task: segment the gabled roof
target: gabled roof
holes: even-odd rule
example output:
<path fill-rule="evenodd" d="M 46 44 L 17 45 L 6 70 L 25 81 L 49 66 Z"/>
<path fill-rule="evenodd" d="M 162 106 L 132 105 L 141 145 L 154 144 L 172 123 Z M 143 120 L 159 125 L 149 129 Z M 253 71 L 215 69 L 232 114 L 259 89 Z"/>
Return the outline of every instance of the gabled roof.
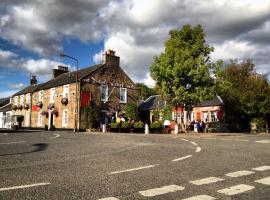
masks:
<path fill-rule="evenodd" d="M 0 112 L 4 112 L 11 111 L 12 107 L 12 105 L 13 104 L 9 103 L 1 107 L 0 108 Z"/>
<path fill-rule="evenodd" d="M 222 106 L 224 105 L 223 101 L 220 96 L 214 96 L 213 99 L 206 101 L 204 101 L 200 103 L 195 105 L 195 107 L 203 107 L 218 106 Z"/>
<path fill-rule="evenodd" d="M 5 97 L 7 98 L 1 98 L 0 101 L 0 107 L 1 107 L 9 103 L 10 99 L 10 97 Z"/>
<path fill-rule="evenodd" d="M 30 85 L 23 89 L 11 96 L 16 96 L 33 92 L 46 89 L 55 87 L 71 83 L 74 83 L 76 80 L 76 73 L 77 71 L 74 71 L 70 72 L 64 73 L 44 83 L 39 84 L 35 85 Z M 78 70 L 78 75 L 78 80 L 80 80 L 91 73 L 104 66 L 104 64 L 100 64 L 96 65 L 85 68 Z"/>
<path fill-rule="evenodd" d="M 139 109 L 142 110 L 157 110 L 161 109 L 161 110 L 163 109 L 165 105 L 165 101 L 161 99 L 161 95 L 153 95 L 151 96 L 142 103 L 140 104 Z"/>

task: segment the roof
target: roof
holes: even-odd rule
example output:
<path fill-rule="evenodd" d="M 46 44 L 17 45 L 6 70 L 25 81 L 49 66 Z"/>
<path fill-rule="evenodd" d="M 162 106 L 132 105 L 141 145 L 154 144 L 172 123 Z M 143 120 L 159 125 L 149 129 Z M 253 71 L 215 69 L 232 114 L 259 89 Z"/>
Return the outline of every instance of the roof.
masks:
<path fill-rule="evenodd" d="M 1 107 L 9 103 L 10 101 L 10 97 L 5 97 L 7 98 L 1 98 L 0 101 L 0 107 Z"/>
<path fill-rule="evenodd" d="M 64 73 L 60 75 L 55 78 L 54 78 L 43 84 L 39 87 L 36 89 L 41 90 L 51 88 L 67 84 L 76 82 L 76 73 L 77 71 L 74 71 L 70 72 Z M 104 66 L 104 64 L 100 64 L 96 65 L 85 68 L 78 70 L 78 75 L 78 80 L 80 80 L 91 73 Z"/>
<path fill-rule="evenodd" d="M 213 99 L 206 101 L 200 102 L 202 103 L 196 104 L 195 108 L 196 107 L 202 107 L 217 106 L 222 106 L 224 105 L 223 101 L 220 96 L 214 96 Z"/>
<path fill-rule="evenodd" d="M 24 94 L 46 89 L 51 88 L 76 82 L 76 73 L 77 71 L 71 71 L 73 72 L 69 72 L 61 74 L 55 78 L 52 79 L 44 83 L 39 84 L 35 85 L 30 85 L 11 96 L 16 96 Z M 104 64 L 100 64 L 96 65 L 85 68 L 78 70 L 78 76 L 78 80 L 80 80 L 91 73 L 104 66 Z"/>
<path fill-rule="evenodd" d="M 12 109 L 12 105 L 13 104 L 9 103 L 5 105 L 0 108 L 0 112 L 5 112 L 13 110 Z"/>
<path fill-rule="evenodd" d="M 161 95 L 153 95 L 151 96 L 142 103 L 140 104 L 139 109 L 142 110 L 156 110 L 163 109 L 165 105 L 165 101 L 161 99 Z"/>

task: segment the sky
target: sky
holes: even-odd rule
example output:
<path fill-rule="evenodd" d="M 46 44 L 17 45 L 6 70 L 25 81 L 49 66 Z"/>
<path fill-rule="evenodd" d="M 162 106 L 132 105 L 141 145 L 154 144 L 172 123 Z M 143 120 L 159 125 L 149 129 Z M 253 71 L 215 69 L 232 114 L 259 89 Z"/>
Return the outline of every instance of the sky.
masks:
<path fill-rule="evenodd" d="M 270 73 L 270 0 L 264 0 L 139 0 L 31 0 L 0 0 L 0 98 L 9 96 L 29 85 L 30 75 L 37 75 L 39 83 L 49 80 L 52 76 L 52 69 L 60 65 L 68 65 L 74 71 L 76 63 L 68 58 L 60 58 L 59 54 L 63 52 L 78 59 L 80 68 L 87 67 L 101 62 L 101 57 L 105 50 L 111 49 L 116 51 L 116 55 L 120 57 L 121 66 L 129 75 L 134 82 L 141 82 L 151 86 L 155 85 L 149 74 L 149 69 L 154 57 L 164 51 L 164 45 L 170 29 L 181 29 L 184 24 L 196 25 L 201 24 L 205 30 L 207 43 L 215 48 L 211 56 L 212 62 L 221 59 L 226 62 L 231 59 L 243 60 L 250 57 L 254 62 L 258 73 Z"/>

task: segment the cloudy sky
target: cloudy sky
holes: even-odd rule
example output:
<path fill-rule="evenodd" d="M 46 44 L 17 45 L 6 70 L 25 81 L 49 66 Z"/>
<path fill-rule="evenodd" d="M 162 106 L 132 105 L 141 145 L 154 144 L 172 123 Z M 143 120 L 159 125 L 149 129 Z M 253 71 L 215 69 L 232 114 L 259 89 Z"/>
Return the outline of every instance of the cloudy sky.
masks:
<path fill-rule="evenodd" d="M 75 63 L 67 59 L 60 59 L 58 55 L 62 52 L 78 58 L 80 69 L 100 62 L 102 53 L 107 49 L 113 49 L 121 59 L 121 66 L 131 77 L 136 82 L 143 82 L 149 85 L 154 85 L 149 75 L 149 67 L 154 57 L 164 50 L 164 43 L 168 36 L 168 30 L 176 28 L 181 28 L 185 23 L 194 25 L 201 24 L 204 28 L 207 35 L 207 42 L 215 48 L 211 60 L 224 59 L 222 60 L 252 58 L 256 64 L 257 71 L 263 73 L 270 73 L 270 0 L 152 0 L 69 0 L 0 0 L 0 82 L 0 98 L 10 95 L 28 85 L 30 73 L 37 75 L 39 82 L 45 81 L 51 78 L 51 70 L 61 63 L 74 67 Z"/>

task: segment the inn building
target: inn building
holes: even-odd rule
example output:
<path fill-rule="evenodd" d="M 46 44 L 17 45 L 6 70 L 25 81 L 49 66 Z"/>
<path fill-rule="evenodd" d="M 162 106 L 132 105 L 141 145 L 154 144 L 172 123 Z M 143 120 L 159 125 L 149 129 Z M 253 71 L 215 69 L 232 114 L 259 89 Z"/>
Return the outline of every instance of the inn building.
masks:
<path fill-rule="evenodd" d="M 124 114 L 126 103 L 138 104 L 138 90 L 133 82 L 120 66 L 120 57 L 116 56 L 114 51 L 108 50 L 103 55 L 102 64 L 92 66 L 75 71 L 69 72 L 67 67 L 63 66 L 58 66 L 58 68 L 53 70 L 53 75 L 52 79 L 44 83 L 38 84 L 35 76 L 31 77 L 30 85 L 12 96 L 12 106 L 13 126 L 20 128 L 43 128 L 52 130 L 57 129 L 73 129 L 82 130 L 86 129 L 86 109 L 90 100 L 94 101 L 101 106 L 101 123 L 109 123 L 111 116 L 116 117 L 120 112 Z"/>

